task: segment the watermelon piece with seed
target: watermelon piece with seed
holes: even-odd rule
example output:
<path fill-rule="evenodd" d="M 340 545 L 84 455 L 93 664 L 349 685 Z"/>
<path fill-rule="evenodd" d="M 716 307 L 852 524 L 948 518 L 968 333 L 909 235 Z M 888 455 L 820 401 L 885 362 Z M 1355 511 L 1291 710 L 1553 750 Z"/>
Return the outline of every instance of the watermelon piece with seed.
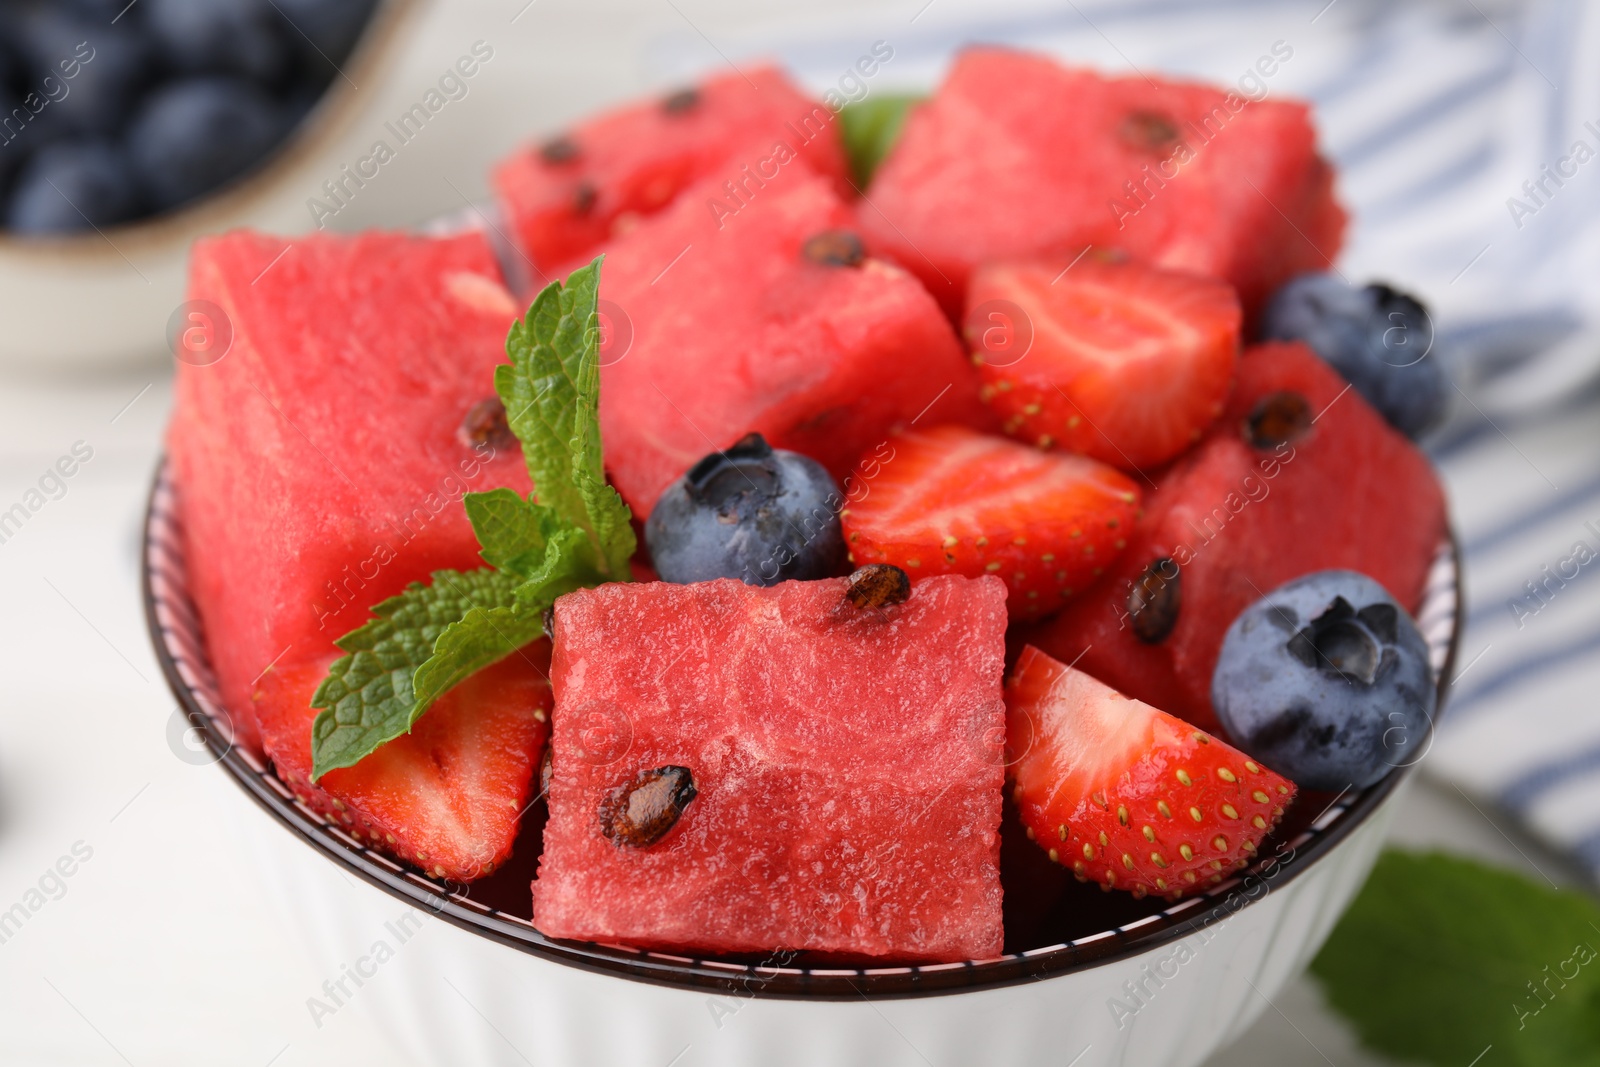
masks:
<path fill-rule="evenodd" d="M 492 176 L 502 209 L 521 248 L 543 272 L 586 257 L 596 246 L 670 204 L 686 187 L 705 177 L 730 184 L 734 195 L 751 195 L 782 169 L 795 166 L 829 177 L 843 196 L 849 192 L 847 168 L 833 110 L 807 97 L 774 67 L 761 67 L 709 78 L 694 88 L 611 110 L 538 144 L 521 147 L 499 164 Z"/>
<path fill-rule="evenodd" d="M 913 275 L 883 260 L 842 254 L 860 248 L 851 232 L 804 253 L 816 235 L 853 228 L 852 214 L 824 178 L 790 170 L 727 216 L 708 213 L 705 201 L 724 194 L 713 180 L 689 191 L 673 206 L 607 246 L 600 296 L 613 310 L 612 352 L 602 357 L 601 419 L 612 482 L 642 521 L 664 489 L 707 453 L 729 446 L 750 432 L 761 432 L 774 447 L 798 451 L 821 462 L 841 484 L 859 456 L 883 442 L 896 426 L 963 423 L 988 429 L 995 420 L 978 399 L 979 382 L 947 318 Z"/>
<path fill-rule="evenodd" d="M 504 337 L 518 310 L 502 283 L 488 244 L 477 234 L 439 239 L 384 233 L 344 236 L 316 234 L 287 239 L 239 230 L 199 241 L 192 252 L 189 294 L 204 319 L 193 327 L 230 332 L 231 344 L 215 363 L 179 362 L 168 446 L 187 545 L 189 580 L 226 705 L 248 742 L 253 735 L 255 681 L 269 666 L 322 657 L 336 638 L 367 621 L 367 608 L 438 569 L 483 566 L 460 500 L 463 493 L 503 486 L 531 490 L 516 443 L 469 445 L 457 433 L 469 408 L 493 394 L 493 367 L 504 360 Z"/>
<path fill-rule="evenodd" d="M 1319 158 L 1307 106 L 1277 99 L 1250 100 L 1219 87 L 1142 76 L 1112 77 L 1087 70 L 1065 68 L 1042 56 L 994 48 L 975 48 L 963 53 L 936 94 L 908 117 L 899 142 L 877 172 L 858 213 L 872 245 L 918 274 L 953 315 L 959 313 L 969 274 L 983 262 L 1036 256 L 1073 258 L 1088 245 L 1117 249 L 1155 265 L 1223 278 L 1236 286 L 1248 315 L 1284 280 L 1304 270 L 1326 270 L 1340 249 L 1345 216 L 1332 194 L 1332 170 Z"/>
<path fill-rule="evenodd" d="M 1286 581 L 1323 569 L 1350 569 L 1371 576 L 1413 613 L 1419 608 L 1429 570 L 1446 531 L 1443 491 L 1426 457 L 1305 346 L 1297 343 L 1266 343 L 1246 350 L 1229 406 L 1204 439 L 1159 476 L 1124 552 L 1099 584 L 1025 637 L 1030 643 L 1134 698 L 1181 716 L 1206 731 L 1221 732 L 1210 702 L 1210 684 L 1226 630 L 1241 611 Z"/>
<path fill-rule="evenodd" d="M 1003 781 L 1005 588 L 998 579 L 943 576 L 919 581 L 905 602 L 858 610 L 844 601 L 845 579 L 755 587 L 727 579 L 697 584 L 614 584 L 564 595 L 556 604 L 552 678 L 557 695 L 548 822 L 534 891 L 534 924 L 548 936 L 705 953 L 806 952 L 841 960 L 949 961 L 996 956 L 1002 946 L 998 853 Z"/>

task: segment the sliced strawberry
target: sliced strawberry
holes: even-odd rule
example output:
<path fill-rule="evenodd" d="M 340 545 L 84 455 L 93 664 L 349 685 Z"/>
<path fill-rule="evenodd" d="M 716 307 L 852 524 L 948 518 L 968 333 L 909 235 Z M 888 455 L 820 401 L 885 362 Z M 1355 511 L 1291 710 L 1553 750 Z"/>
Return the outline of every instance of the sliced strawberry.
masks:
<path fill-rule="evenodd" d="M 1211 278 L 1087 256 L 1068 265 L 1038 262 L 985 265 L 974 274 L 967 298 L 966 336 L 984 380 L 982 396 L 1005 421 L 1005 430 L 1037 445 L 1081 453 L 1129 470 L 1152 468 L 1180 454 L 1220 414 L 1232 384 L 1239 357 L 1241 310 L 1236 293 L 1227 283 Z"/>
<path fill-rule="evenodd" d="M 1125 547 L 1127 532 L 1138 512 L 1139 489 L 1131 479 L 1106 465 L 1080 456 L 1047 454 L 1028 446 L 954 426 L 899 434 L 862 461 L 851 484 L 841 520 L 852 560 L 858 564 L 891 563 L 914 579 L 933 574 L 997 575 L 1009 586 L 1008 609 L 1012 618 L 1037 618 L 1060 607 L 1067 598 L 1089 586 Z"/>
<path fill-rule="evenodd" d="M 1119 693 L 1027 645 L 1006 687 L 1008 748 L 1015 798 L 1028 833 L 1055 861 L 1070 866 L 1080 880 L 1132 891 L 1137 897 L 1155 893 L 1175 899 L 1199 884 L 1220 882 L 1225 872 L 1245 865 L 1297 793 L 1293 784 L 1221 741 L 1168 714 Z"/>
<path fill-rule="evenodd" d="M 466 882 L 492 873 L 510 854 L 523 811 L 529 803 L 533 772 L 541 762 L 553 700 L 548 679 L 550 643 L 541 640 L 502 662 L 475 674 L 439 699 L 409 733 L 386 744 L 354 766 L 325 773 L 317 784 L 311 784 L 310 729 L 316 714 L 309 701 L 337 653 L 323 659 L 273 667 L 260 681 L 254 697 L 264 743 L 278 774 L 302 802 L 339 822 L 349 834 L 439 877 Z"/>

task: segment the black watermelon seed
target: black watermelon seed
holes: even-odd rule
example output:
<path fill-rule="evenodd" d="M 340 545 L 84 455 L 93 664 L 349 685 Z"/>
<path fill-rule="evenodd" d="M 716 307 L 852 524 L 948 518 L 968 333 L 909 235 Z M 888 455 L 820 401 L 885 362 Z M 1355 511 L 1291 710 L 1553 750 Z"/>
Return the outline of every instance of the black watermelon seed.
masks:
<path fill-rule="evenodd" d="M 1260 399 L 1244 422 L 1243 433 L 1246 441 L 1256 448 L 1269 449 L 1298 440 L 1311 428 L 1313 418 L 1309 402 L 1302 394 L 1290 391 L 1278 391 Z"/>
<path fill-rule="evenodd" d="M 910 596 L 910 583 L 907 573 L 896 566 L 885 564 L 873 564 L 859 568 L 848 577 L 845 593 L 846 600 L 856 608 L 881 608 L 885 606 L 904 602 Z"/>
<path fill-rule="evenodd" d="M 1159 112 L 1142 110 L 1133 112 L 1124 119 L 1118 130 L 1119 137 L 1125 144 L 1138 150 L 1160 153 L 1176 146 L 1179 139 L 1179 129 L 1171 118 Z"/>
<path fill-rule="evenodd" d="M 817 234 L 807 240 L 801 252 L 805 259 L 820 265 L 858 267 L 865 259 L 865 249 L 859 236 L 849 230 L 828 230 Z"/>
<path fill-rule="evenodd" d="M 588 216 L 594 208 L 598 197 L 598 191 L 594 184 L 585 180 L 579 182 L 574 190 L 573 199 L 573 210 L 579 216 Z"/>
<path fill-rule="evenodd" d="M 549 791 L 553 776 L 553 747 L 547 743 L 543 755 L 540 773 L 540 796 L 548 798 Z"/>
<path fill-rule="evenodd" d="M 497 452 L 515 445 L 517 440 L 509 427 L 506 412 L 501 399 L 496 396 L 480 401 L 468 410 L 457 430 L 457 439 L 470 448 L 487 445 Z"/>
<path fill-rule="evenodd" d="M 1181 604 L 1181 574 L 1177 563 L 1169 557 L 1162 557 L 1152 562 L 1134 582 L 1127 598 L 1127 609 L 1133 631 L 1138 639 L 1149 644 L 1158 643 L 1170 634 L 1177 621 Z"/>
<path fill-rule="evenodd" d="M 580 154 L 580 148 L 577 142 L 569 136 L 562 135 L 545 142 L 539 149 L 539 155 L 546 164 L 558 165 L 570 162 L 578 158 Z"/>
<path fill-rule="evenodd" d="M 693 110 L 699 105 L 701 97 L 698 89 L 691 87 L 674 92 L 663 98 L 661 105 L 664 112 L 670 115 L 680 115 Z"/>
<path fill-rule="evenodd" d="M 671 765 L 639 772 L 635 777 L 614 787 L 599 803 L 600 828 L 604 836 L 620 847 L 645 848 L 659 842 L 674 826 L 697 793 L 690 769 Z"/>

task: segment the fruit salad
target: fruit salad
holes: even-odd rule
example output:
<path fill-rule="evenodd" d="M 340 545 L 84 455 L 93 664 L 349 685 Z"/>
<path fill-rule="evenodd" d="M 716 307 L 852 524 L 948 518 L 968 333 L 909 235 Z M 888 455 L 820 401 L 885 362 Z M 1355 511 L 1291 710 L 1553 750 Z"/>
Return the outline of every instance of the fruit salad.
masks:
<path fill-rule="evenodd" d="M 1442 492 L 1414 437 L 1441 419 L 1444 399 L 1423 305 L 1386 284 L 1356 288 L 1329 272 L 1345 223 L 1304 107 L 1181 82 L 1109 77 L 1024 53 L 982 48 L 963 53 L 941 87 L 892 121 L 857 122 L 766 68 L 623 107 L 516 150 L 493 176 L 520 262 L 505 272 L 484 236 L 222 234 L 195 246 L 189 288 L 232 328 L 226 359 L 182 361 L 169 445 L 195 605 L 235 731 L 311 809 L 433 879 L 479 883 L 549 937 L 769 961 L 957 962 L 1035 946 L 1054 916 L 1199 892 L 1251 863 L 1317 794 L 1362 789 L 1409 761 L 1432 725 L 1436 684 L 1413 617 L 1447 526 Z"/>

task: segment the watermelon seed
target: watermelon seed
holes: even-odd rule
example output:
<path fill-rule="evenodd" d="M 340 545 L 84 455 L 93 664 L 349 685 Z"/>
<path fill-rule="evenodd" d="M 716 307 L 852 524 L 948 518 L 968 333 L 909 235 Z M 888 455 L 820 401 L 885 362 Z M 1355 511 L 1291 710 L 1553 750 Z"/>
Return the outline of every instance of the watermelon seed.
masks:
<path fill-rule="evenodd" d="M 686 113 L 694 109 L 699 105 L 701 97 L 698 89 L 691 87 L 676 91 L 663 98 L 661 105 L 663 111 L 670 115 L 678 115 Z"/>
<path fill-rule="evenodd" d="M 615 787 L 600 802 L 599 815 L 602 834 L 620 847 L 645 848 L 657 843 L 672 829 L 697 793 L 690 770 L 686 767 L 670 765 L 638 773 L 634 778 Z"/>
<path fill-rule="evenodd" d="M 583 180 L 578 183 L 574 190 L 573 199 L 573 209 L 575 214 L 579 216 L 588 216 L 594 208 L 598 197 L 598 191 L 595 185 L 587 180 Z"/>
<path fill-rule="evenodd" d="M 544 610 L 542 621 L 544 635 L 553 637 L 555 620 L 553 604 Z"/>
<path fill-rule="evenodd" d="M 546 744 L 541 764 L 540 777 L 540 794 L 544 796 L 548 795 L 553 776 L 553 746 Z"/>
<path fill-rule="evenodd" d="M 539 149 L 539 155 L 546 164 L 558 165 L 573 161 L 580 155 L 580 148 L 576 141 L 568 136 L 562 135 L 545 142 Z"/>
<path fill-rule="evenodd" d="M 504 405 L 498 395 L 476 402 L 467 412 L 457 429 L 457 439 L 468 448 L 475 448 L 486 445 L 495 453 L 518 444 L 517 440 L 510 429 Z"/>
<path fill-rule="evenodd" d="M 1259 449 L 1274 449 L 1283 444 L 1297 440 L 1310 430 L 1313 420 L 1310 404 L 1302 394 L 1290 391 L 1280 391 L 1264 396 L 1255 406 L 1243 424 L 1243 436 L 1248 443 Z"/>
<path fill-rule="evenodd" d="M 865 249 L 858 235 L 848 230 L 837 229 L 823 231 L 809 238 L 802 247 L 803 258 L 823 266 L 859 267 L 865 258 Z"/>
<path fill-rule="evenodd" d="M 1126 608 L 1135 636 L 1144 643 L 1152 644 L 1158 643 L 1168 636 L 1177 622 L 1181 601 L 1181 572 L 1177 563 L 1171 557 L 1162 557 L 1151 562 L 1133 583 L 1128 595 Z"/>
<path fill-rule="evenodd" d="M 1179 130 L 1175 123 L 1165 114 L 1147 109 L 1131 112 L 1123 121 L 1118 130 L 1119 138 L 1128 146 L 1137 150 L 1161 154 L 1175 148 L 1179 139 Z"/>
<path fill-rule="evenodd" d="M 887 564 L 874 564 L 858 568 L 848 577 L 844 600 L 858 609 L 879 608 L 904 602 L 910 596 L 910 582 L 906 572 L 897 567 Z"/>

